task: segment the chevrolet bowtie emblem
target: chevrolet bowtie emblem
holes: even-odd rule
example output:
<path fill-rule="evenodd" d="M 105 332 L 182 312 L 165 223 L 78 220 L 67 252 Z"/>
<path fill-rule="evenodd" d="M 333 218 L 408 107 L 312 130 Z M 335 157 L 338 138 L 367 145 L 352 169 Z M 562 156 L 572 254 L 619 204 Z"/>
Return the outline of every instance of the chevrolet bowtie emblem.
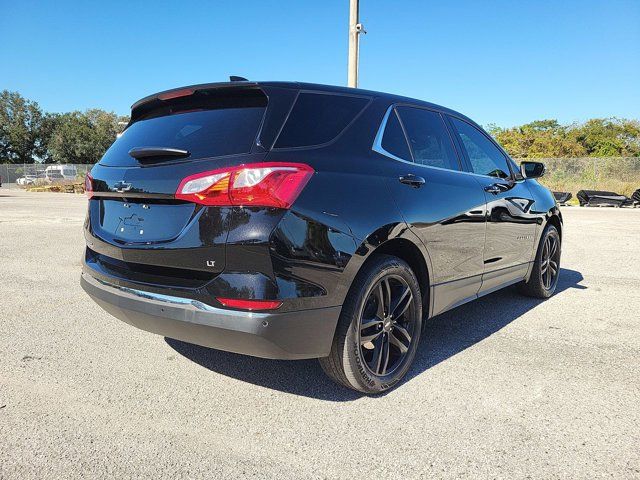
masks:
<path fill-rule="evenodd" d="M 131 190 L 132 185 L 123 181 L 119 181 L 113 185 L 113 189 L 114 188 L 116 192 L 120 193 Z"/>

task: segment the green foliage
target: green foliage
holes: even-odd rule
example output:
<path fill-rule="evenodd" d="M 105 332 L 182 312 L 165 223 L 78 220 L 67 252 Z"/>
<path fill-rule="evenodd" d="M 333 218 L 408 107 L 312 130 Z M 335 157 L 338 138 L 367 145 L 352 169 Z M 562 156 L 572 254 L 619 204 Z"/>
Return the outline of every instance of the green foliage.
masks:
<path fill-rule="evenodd" d="M 49 142 L 49 149 L 55 162 L 59 163 L 84 164 L 97 162 L 115 139 L 120 129 L 118 122 L 122 119 L 115 114 L 97 109 L 92 109 L 85 112 L 77 111 L 63 114 L 59 116 L 56 128 Z"/>
<path fill-rule="evenodd" d="M 44 125 L 50 123 L 50 119 L 42 111 L 36 102 L 29 101 L 16 92 L 10 92 L 5 90 L 0 93 L 0 160 L 6 163 L 33 163 L 35 158 L 42 158 L 47 156 L 46 141 L 41 135 Z"/>
<path fill-rule="evenodd" d="M 53 163 L 91 164 L 98 161 L 122 129 L 118 122 L 126 122 L 128 117 L 118 117 L 115 113 L 96 109 L 59 114 L 44 113 L 37 103 L 26 99 L 18 93 L 5 90 L 0 93 L 0 163 L 12 163 L 16 164 L 40 162 L 45 163 Z"/>
<path fill-rule="evenodd" d="M 578 141 L 584 144 L 590 156 L 599 156 L 603 157 L 620 156 L 640 156 L 640 122 L 612 118 L 610 119 L 596 119 L 590 120 L 583 124 L 576 136 Z"/>
<path fill-rule="evenodd" d="M 636 120 L 631 120 L 612 118 L 593 119 L 581 124 L 561 125 L 555 120 L 544 120 L 532 122 L 524 125 L 505 129 L 492 125 L 488 126 L 489 131 L 511 156 L 519 158 L 582 157 L 640 157 L 640 122 Z"/>

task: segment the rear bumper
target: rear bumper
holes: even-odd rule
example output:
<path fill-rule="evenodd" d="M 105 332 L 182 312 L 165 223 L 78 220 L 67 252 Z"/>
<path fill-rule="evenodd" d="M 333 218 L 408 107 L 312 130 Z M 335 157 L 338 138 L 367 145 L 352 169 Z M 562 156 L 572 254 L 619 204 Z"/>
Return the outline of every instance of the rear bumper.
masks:
<path fill-rule="evenodd" d="M 113 316 L 140 329 L 190 343 L 226 351 L 273 359 L 299 359 L 323 357 L 329 354 L 341 306 L 282 313 L 243 312 L 216 308 L 197 301 L 179 297 L 162 295 L 106 284 L 83 272 L 80 285 L 94 301 Z"/>

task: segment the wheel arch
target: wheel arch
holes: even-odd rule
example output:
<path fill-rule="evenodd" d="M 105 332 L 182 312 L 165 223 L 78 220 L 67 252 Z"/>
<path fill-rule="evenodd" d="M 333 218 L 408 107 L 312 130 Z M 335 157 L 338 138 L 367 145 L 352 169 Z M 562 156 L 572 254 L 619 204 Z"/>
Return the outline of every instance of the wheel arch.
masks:
<path fill-rule="evenodd" d="M 563 223 L 561 215 L 559 211 L 558 212 L 552 211 L 548 216 L 547 220 L 547 224 L 551 224 L 552 225 L 557 229 L 561 239 L 562 241 L 562 235 Z"/>
<path fill-rule="evenodd" d="M 384 229 L 389 235 L 380 236 L 380 230 L 368 237 L 358 248 L 358 252 L 362 253 L 366 252 L 364 259 L 358 266 L 352 278 L 359 274 L 363 267 L 379 255 L 383 254 L 395 256 L 406 262 L 414 272 L 418 280 L 423 300 L 423 317 L 427 318 L 431 316 L 432 310 L 431 300 L 432 270 L 428 253 L 422 244 L 412 237 L 412 233 L 406 226 L 400 230 L 396 236 L 391 233 L 397 230 L 398 225 L 392 229 Z"/>
<path fill-rule="evenodd" d="M 392 255 L 401 259 L 409 265 L 416 275 L 420 287 L 423 300 L 423 305 L 428 305 L 430 281 L 429 276 L 429 269 L 425 260 L 424 256 L 418 247 L 410 241 L 404 238 L 395 238 L 384 243 L 377 248 L 372 252 L 372 256 L 382 254 Z"/>

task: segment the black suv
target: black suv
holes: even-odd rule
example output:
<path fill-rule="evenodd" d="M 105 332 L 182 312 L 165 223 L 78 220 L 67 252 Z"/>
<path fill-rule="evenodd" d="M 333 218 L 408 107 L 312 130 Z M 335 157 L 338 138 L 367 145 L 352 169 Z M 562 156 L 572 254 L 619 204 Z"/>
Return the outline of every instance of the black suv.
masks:
<path fill-rule="evenodd" d="M 133 104 L 129 125 L 85 179 L 89 203 L 85 229 L 87 243 L 81 284 L 88 294 L 109 313 L 134 326 L 175 339 L 224 350 L 273 359 L 319 358 L 324 371 L 340 384 L 369 394 L 395 386 L 409 369 L 428 318 L 516 282 L 526 294 L 544 298 L 553 294 L 558 280 L 562 227 L 561 215 L 552 194 L 533 179 L 543 174 L 545 166 L 530 161 L 518 168 L 500 146 L 473 121 L 454 111 L 418 100 L 363 90 L 290 82 L 231 82 L 199 85 L 157 93 Z"/>

